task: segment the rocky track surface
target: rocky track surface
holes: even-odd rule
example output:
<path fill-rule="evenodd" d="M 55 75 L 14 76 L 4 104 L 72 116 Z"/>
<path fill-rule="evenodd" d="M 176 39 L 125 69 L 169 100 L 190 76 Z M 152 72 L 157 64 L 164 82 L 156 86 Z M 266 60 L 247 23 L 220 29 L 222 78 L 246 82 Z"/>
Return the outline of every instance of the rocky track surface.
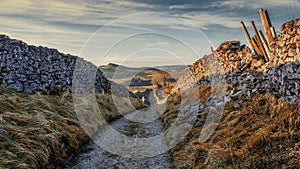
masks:
<path fill-rule="evenodd" d="M 73 160 L 73 164 L 67 168 L 77 169 L 81 168 L 92 169 L 97 168 L 102 169 L 110 169 L 123 168 L 134 169 L 138 168 L 161 169 L 166 169 L 171 167 L 168 153 L 160 154 L 153 157 L 137 158 L 123 157 L 106 151 L 97 144 L 94 143 L 90 145 L 89 149 L 91 150 L 86 153 L 82 154 Z M 94 139 L 95 143 L 103 134 L 113 137 L 110 132 L 109 127 L 112 127 L 120 133 L 132 138 L 131 142 L 138 138 L 146 138 L 154 136 L 162 132 L 162 125 L 154 113 L 148 112 L 156 110 L 152 108 L 144 109 L 143 112 L 139 111 L 136 111 L 122 118 L 115 121 L 105 128 L 99 133 L 99 137 Z M 133 118 L 137 118 L 141 120 L 146 119 L 157 119 L 152 122 L 148 123 L 141 123 L 132 121 Z M 147 152 L 147 151 L 151 152 L 152 147 L 142 147 L 143 151 Z M 153 117 L 147 117 L 152 113 Z M 140 156 L 138 150 L 136 156 Z M 128 147 L 132 144 L 128 143 Z M 131 148 L 137 148 L 136 146 Z"/>

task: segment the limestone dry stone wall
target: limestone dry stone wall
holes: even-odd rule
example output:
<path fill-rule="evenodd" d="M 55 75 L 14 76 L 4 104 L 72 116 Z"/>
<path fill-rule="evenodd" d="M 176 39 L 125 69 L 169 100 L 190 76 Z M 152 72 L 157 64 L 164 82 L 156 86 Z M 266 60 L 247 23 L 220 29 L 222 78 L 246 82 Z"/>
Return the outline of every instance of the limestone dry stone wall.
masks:
<path fill-rule="evenodd" d="M 300 105 L 300 62 L 293 62 L 293 63 L 276 66 L 273 67 L 264 72 L 251 70 L 241 71 L 234 71 L 228 72 L 224 74 L 217 74 L 206 77 L 197 82 L 196 86 L 200 86 L 211 85 L 220 81 L 223 81 L 222 85 L 231 87 L 226 95 L 232 99 L 246 98 L 246 96 L 251 96 L 257 93 L 262 93 L 267 92 L 277 98 L 281 98 L 289 101 L 293 104 Z"/>
<path fill-rule="evenodd" d="M 233 97 L 237 97 L 242 94 L 250 96 L 254 93 L 261 91 L 265 91 L 279 98 L 282 98 L 290 101 L 295 104 L 300 104 L 300 22 L 300 18 L 286 23 L 281 26 L 281 32 L 273 41 L 270 46 L 271 61 L 265 64 L 263 58 L 262 58 L 251 52 L 250 48 L 244 45 L 240 45 L 240 41 L 230 41 L 222 43 L 213 54 L 203 57 L 195 62 L 188 71 L 192 72 L 192 74 L 187 74 L 179 79 L 180 84 L 180 88 L 196 87 L 200 85 L 209 85 L 216 82 L 227 82 L 223 85 L 229 85 L 231 88 L 228 94 Z M 179 90 L 174 89 L 173 93 Z"/>
<path fill-rule="evenodd" d="M 200 80 L 202 78 L 211 74 L 214 74 L 219 72 L 219 71 L 223 72 L 222 68 L 220 66 L 220 58 L 213 54 L 206 56 L 196 61 L 191 67 L 189 71 L 191 71 L 194 76 L 195 76 L 196 80 Z"/>
<path fill-rule="evenodd" d="M 5 35 L 0 35 L 0 85 L 6 88 L 12 88 L 20 92 L 25 92 L 32 93 L 36 91 L 43 91 L 49 93 L 55 93 L 63 91 L 72 91 L 73 76 L 78 79 L 77 86 L 82 87 L 83 90 L 88 89 L 96 89 L 97 92 L 111 92 L 111 83 L 95 65 L 78 57 L 67 54 L 67 55 L 59 52 L 55 49 L 50 49 L 46 47 L 28 45 L 20 40 L 11 39 Z M 118 90 L 126 91 L 126 88 L 118 85 L 115 85 Z M 76 75 L 73 74 L 76 65 L 77 69 Z M 86 75 L 91 75 L 91 77 L 86 78 Z M 88 78 L 93 81 L 87 81 Z"/>
<path fill-rule="evenodd" d="M 239 41 L 228 41 L 221 44 L 213 53 L 198 60 L 194 63 L 190 69 L 193 73 L 197 80 L 199 80 L 204 77 L 215 74 L 224 73 L 231 71 L 249 70 L 256 70 L 261 69 L 264 63 L 263 59 L 257 55 L 253 53 L 250 48 L 245 45 L 241 45 Z"/>
<path fill-rule="evenodd" d="M 271 42 L 270 47 L 270 62 L 265 63 L 262 57 L 252 52 L 250 48 L 244 45 L 241 45 L 239 41 L 228 41 L 223 43 L 215 50 L 213 54 L 202 58 L 196 61 L 191 68 L 191 70 L 198 80 L 206 76 L 215 74 L 217 69 L 219 71 L 216 73 L 225 73 L 231 71 L 237 71 L 252 70 L 265 71 L 273 66 L 300 61 L 300 19 L 297 19 L 286 23 L 281 26 L 281 33 Z"/>
<path fill-rule="evenodd" d="M 286 23 L 281 26 L 281 32 L 273 41 L 270 45 L 270 51 L 272 60 L 271 61 L 271 66 L 274 65 L 279 65 L 287 63 L 291 63 L 293 62 L 300 61 L 300 19 L 297 19 Z"/>
<path fill-rule="evenodd" d="M 253 70 L 259 68 L 263 65 L 263 60 L 256 55 L 251 52 L 250 48 L 244 45 L 241 45 L 239 41 L 228 41 L 223 43 L 217 48 L 215 52 L 209 55 L 199 59 L 193 64 L 177 82 L 177 86 L 173 89 L 171 93 L 176 93 L 180 87 L 181 89 L 194 87 L 197 82 L 203 78 L 208 76 L 212 77 L 212 75 L 216 74 L 223 74 L 227 72 L 233 71 L 237 71 L 251 69 Z"/>
<path fill-rule="evenodd" d="M 224 74 L 225 73 L 230 71 L 243 70 L 248 70 L 248 69 L 252 70 L 256 70 L 260 68 L 261 68 L 264 63 L 263 58 L 260 57 L 252 52 L 250 48 L 245 45 L 240 45 L 242 44 L 238 41 L 228 41 L 223 43 L 216 49 L 215 54 L 216 55 L 220 58 L 220 63 Z"/>

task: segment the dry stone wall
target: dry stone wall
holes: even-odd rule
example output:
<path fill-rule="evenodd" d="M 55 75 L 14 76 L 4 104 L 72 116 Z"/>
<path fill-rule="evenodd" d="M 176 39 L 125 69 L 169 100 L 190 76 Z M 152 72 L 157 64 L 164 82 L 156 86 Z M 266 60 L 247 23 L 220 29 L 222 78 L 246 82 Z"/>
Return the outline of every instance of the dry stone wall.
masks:
<path fill-rule="evenodd" d="M 239 41 L 228 41 L 223 43 L 217 48 L 215 52 L 196 61 L 177 82 L 177 86 L 172 90 L 172 94 L 177 92 L 179 87 L 181 89 L 195 87 L 197 82 L 202 79 L 206 77 L 214 77 L 214 75 L 223 74 L 227 72 L 234 71 L 248 70 L 250 69 L 254 70 L 262 66 L 263 62 L 261 58 L 251 52 L 250 48 L 244 45 L 241 45 Z M 212 80 L 219 81 L 216 79 L 209 79 Z"/>
<path fill-rule="evenodd" d="M 57 51 L 56 49 L 50 49 L 46 47 L 28 45 L 20 40 L 11 39 L 5 35 L 0 35 L 0 84 L 6 88 L 12 88 L 20 92 L 32 93 L 36 91 L 43 91 L 49 93 L 57 93 L 63 91 L 72 91 L 73 76 L 76 77 L 79 90 L 87 90 L 94 89 L 98 92 L 110 92 L 112 84 L 95 65 L 78 57 L 70 55 L 66 55 Z M 126 92 L 126 88 L 116 85 L 119 93 Z M 76 65 L 78 69 L 77 74 L 73 74 Z M 90 75 L 92 77 L 86 77 L 86 75 Z M 87 81 L 86 79 L 89 79 L 93 81 Z"/>
<path fill-rule="evenodd" d="M 197 82 L 197 86 L 201 86 L 210 85 L 217 83 L 220 81 L 224 82 L 223 84 L 231 87 L 226 95 L 232 99 L 242 99 L 248 96 L 252 96 L 256 93 L 262 93 L 267 92 L 276 97 L 277 98 L 281 98 L 289 101 L 293 104 L 300 104 L 300 62 L 293 62 L 293 63 L 276 66 L 273 67 L 264 72 L 251 70 L 241 71 L 234 71 L 228 72 L 224 74 L 217 74 L 206 77 Z"/>
<path fill-rule="evenodd" d="M 231 71 L 244 70 L 248 70 L 248 69 L 252 70 L 256 70 L 260 68 L 264 63 L 263 58 L 260 57 L 252 52 L 250 48 L 245 45 L 241 45 L 239 41 L 228 41 L 223 43 L 216 49 L 215 53 L 220 59 L 220 63 L 224 73 Z"/>
<path fill-rule="evenodd" d="M 271 57 L 272 59 L 270 63 L 271 65 L 269 66 L 275 65 L 279 65 L 287 63 L 291 63 L 293 62 L 300 61 L 300 19 L 297 19 L 286 23 L 281 26 L 281 32 L 273 41 L 270 45 L 270 49 Z"/>
<path fill-rule="evenodd" d="M 239 41 L 228 41 L 221 44 L 211 55 L 203 57 L 195 62 L 191 68 L 191 70 L 198 80 L 199 79 L 213 74 L 220 73 L 225 73 L 231 71 L 240 71 L 249 70 L 266 71 L 273 66 L 277 66 L 283 64 L 295 62 L 300 62 L 300 19 L 297 19 L 286 23 L 281 26 L 281 33 L 271 42 L 270 47 L 270 62 L 264 64 L 264 59 L 256 54 L 252 52 L 250 48 L 244 45 L 241 45 Z M 218 70 L 218 72 L 215 71 Z"/>
<path fill-rule="evenodd" d="M 194 76 L 195 76 L 196 80 L 200 80 L 202 78 L 206 76 L 208 76 L 212 74 L 215 74 L 219 72 L 223 72 L 223 68 L 220 67 L 220 58 L 213 54 L 206 56 L 196 61 L 191 67 L 189 71 L 191 71 Z"/>
<path fill-rule="evenodd" d="M 187 74 L 179 80 L 180 84 L 180 88 L 205 85 L 210 85 L 213 83 L 225 82 L 222 84 L 230 86 L 227 96 L 233 99 L 246 97 L 258 92 L 267 92 L 278 98 L 281 98 L 289 101 L 294 104 L 300 104 L 300 18 L 286 23 L 281 26 L 281 32 L 270 45 L 271 61 L 265 64 L 263 58 L 262 58 L 251 52 L 250 48 L 244 45 L 240 45 L 240 41 L 230 41 L 222 43 L 211 55 L 203 57 L 195 62 L 190 69 L 191 75 Z M 174 90 L 174 93 L 179 90 Z M 195 79 L 193 81 L 188 79 Z"/>
<path fill-rule="evenodd" d="M 253 70 L 258 70 L 263 66 L 264 62 L 262 58 L 252 52 L 250 48 L 245 45 L 241 45 L 239 41 L 228 41 L 223 43 L 210 55 L 204 57 L 198 60 L 194 63 L 190 69 L 193 73 L 197 80 L 199 80 L 204 77 L 220 73 L 224 73 L 232 71 Z"/>

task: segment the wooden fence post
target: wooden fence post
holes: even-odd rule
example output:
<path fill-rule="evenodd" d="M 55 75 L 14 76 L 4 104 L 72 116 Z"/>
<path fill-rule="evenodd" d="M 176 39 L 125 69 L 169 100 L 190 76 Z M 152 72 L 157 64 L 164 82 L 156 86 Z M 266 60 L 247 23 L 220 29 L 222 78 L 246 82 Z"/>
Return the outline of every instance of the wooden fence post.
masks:
<path fill-rule="evenodd" d="M 252 47 L 257 54 L 257 51 L 255 51 L 256 50 L 251 38 L 249 34 L 247 29 L 244 24 L 242 20 L 240 23 L 240 24 L 246 36 L 246 38 L 247 38 L 249 43 Z"/>
<path fill-rule="evenodd" d="M 267 63 L 269 60 L 269 59 L 267 55 L 266 51 L 264 47 L 261 39 L 258 32 L 256 27 L 254 21 L 251 21 L 251 24 L 253 28 L 255 35 L 256 42 L 258 47 L 259 48 L 261 53 Z"/>
<path fill-rule="evenodd" d="M 261 40 L 262 38 L 263 45 L 264 45 L 267 52 L 267 53 L 269 60 L 273 60 L 272 56 L 270 54 L 270 50 L 268 44 L 267 46 L 267 42 L 265 37 L 262 31 L 260 29 L 259 33 Z"/>
<path fill-rule="evenodd" d="M 265 11 L 262 9 L 261 8 L 259 12 L 261 17 L 261 18 L 265 33 L 266 33 L 266 37 L 268 42 L 268 48 L 270 44 L 273 39 L 273 38 L 270 27 L 271 27 L 270 19 L 269 19 L 267 11 Z"/>

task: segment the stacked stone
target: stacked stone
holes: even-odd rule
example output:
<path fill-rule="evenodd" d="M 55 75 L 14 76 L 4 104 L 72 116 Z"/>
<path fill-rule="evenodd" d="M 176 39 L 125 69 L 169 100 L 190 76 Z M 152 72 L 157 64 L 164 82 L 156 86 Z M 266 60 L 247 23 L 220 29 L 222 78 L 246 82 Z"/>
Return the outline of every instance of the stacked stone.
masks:
<path fill-rule="evenodd" d="M 248 69 L 255 70 L 260 69 L 264 63 L 262 59 L 256 55 L 252 53 L 250 48 L 244 45 L 241 45 L 239 41 L 229 41 L 222 43 L 216 50 L 216 55 L 218 55 L 220 59 L 220 63 L 225 73 L 234 70 L 244 70 Z"/>
<path fill-rule="evenodd" d="M 239 76 L 237 81 L 232 83 L 236 83 L 231 86 L 235 86 L 231 89 L 231 93 L 237 97 L 241 94 L 247 94 L 248 97 L 258 92 L 267 92 L 276 97 L 279 98 L 290 101 L 293 104 L 300 104 L 300 62 L 294 62 L 294 63 L 277 66 L 275 66 L 268 70 L 264 72 L 252 71 L 252 73 L 245 71 Z M 236 93 L 238 90 L 240 93 Z"/>
<path fill-rule="evenodd" d="M 82 90 L 87 90 L 96 89 L 97 92 L 111 92 L 111 83 L 95 65 L 78 57 L 63 54 L 54 49 L 49 49 L 45 47 L 39 47 L 28 45 L 20 40 L 11 39 L 5 35 L 0 35 L 0 84 L 6 88 L 13 88 L 20 92 L 25 92 L 32 93 L 35 91 L 44 91 L 48 93 L 55 93 L 63 91 Z M 127 91 L 125 87 L 118 85 L 114 88 L 119 92 Z M 77 89 L 72 88 L 73 76 L 77 79 L 76 83 Z M 77 71 L 74 74 L 75 66 Z"/>
<path fill-rule="evenodd" d="M 190 69 L 192 75 L 187 74 L 178 81 L 181 81 L 181 88 L 187 87 L 188 88 L 192 86 L 190 81 L 188 80 L 193 78 L 185 76 L 191 76 L 197 81 L 193 83 L 195 87 L 203 85 L 220 84 L 221 81 L 223 85 L 231 86 L 227 95 L 233 99 L 244 98 L 241 96 L 250 96 L 258 92 L 267 92 L 276 97 L 289 101 L 294 104 L 300 104 L 300 19 L 299 19 L 285 23 L 281 27 L 281 34 L 278 35 L 270 45 L 270 49 L 271 61 L 265 65 L 263 59 L 254 54 L 252 54 L 250 49 L 244 45 L 241 46 L 239 41 L 231 41 L 225 42 L 218 47 L 214 53 L 198 60 L 194 63 Z"/>
<path fill-rule="evenodd" d="M 197 81 L 196 77 L 192 72 L 191 70 L 186 70 L 182 76 L 178 79 L 177 84 L 176 86 L 171 89 L 170 94 L 171 95 L 175 94 L 179 92 L 179 90 L 183 90 L 193 88 L 195 87 Z"/>
<path fill-rule="evenodd" d="M 251 52 L 250 48 L 244 45 L 241 45 L 239 41 L 228 41 L 221 44 L 216 50 L 213 54 L 204 57 L 198 60 L 194 63 L 190 69 L 198 81 L 204 77 L 216 74 L 224 73 L 232 71 L 255 70 L 263 70 L 264 60 Z"/>
<path fill-rule="evenodd" d="M 198 80 L 206 76 L 208 76 L 208 73 L 205 65 L 204 64 L 203 58 L 202 58 L 198 60 L 194 63 L 193 64 L 190 69 L 189 71 L 193 72 L 193 74 L 196 78 L 197 77 Z"/>
<path fill-rule="evenodd" d="M 224 71 L 220 65 L 220 61 L 218 57 L 216 55 L 212 54 L 211 55 L 205 56 L 202 58 L 198 60 L 191 66 L 189 71 L 191 71 L 193 75 L 196 79 L 197 81 L 203 78 L 203 77 L 219 73 Z"/>
<path fill-rule="evenodd" d="M 234 71 L 223 74 L 207 76 L 196 83 L 199 86 L 205 86 L 215 84 L 219 84 L 220 81 L 225 82 L 222 85 L 231 87 L 227 95 L 232 99 L 242 99 L 247 96 L 251 96 L 256 93 L 260 93 L 267 92 L 276 97 L 277 98 L 281 98 L 289 101 L 293 104 L 300 104 L 300 62 L 294 62 L 294 63 L 277 66 L 273 67 L 265 72 L 249 70 L 243 71 Z"/>
<path fill-rule="evenodd" d="M 279 65 L 287 63 L 291 63 L 293 62 L 300 61 L 300 19 L 297 19 L 286 23 L 281 26 L 281 32 L 274 40 L 270 45 L 270 54 L 272 59 L 271 61 L 272 65 Z"/>
<path fill-rule="evenodd" d="M 282 97 L 287 100 L 291 101 L 293 103 L 299 104 L 300 102 L 300 63 L 298 62 L 294 62 L 294 63 L 276 66 L 273 67 L 264 73 L 264 76 L 266 83 L 265 87 L 268 92 L 277 97 Z"/>
<path fill-rule="evenodd" d="M 181 89 L 194 87 L 200 83 L 199 81 L 204 78 L 207 82 L 214 81 L 219 81 L 219 78 L 222 78 L 222 76 L 219 77 L 220 74 L 234 70 L 241 70 L 245 66 L 246 68 L 250 66 L 251 60 L 255 60 L 249 48 L 244 45 L 240 46 L 240 42 L 236 41 L 228 41 L 230 42 L 225 42 L 219 46 L 215 52 L 196 61 L 184 75 L 180 77 L 177 83 L 177 87 L 173 89 L 171 93 L 176 93 L 180 87 Z M 243 58 L 243 55 L 248 56 Z"/>

